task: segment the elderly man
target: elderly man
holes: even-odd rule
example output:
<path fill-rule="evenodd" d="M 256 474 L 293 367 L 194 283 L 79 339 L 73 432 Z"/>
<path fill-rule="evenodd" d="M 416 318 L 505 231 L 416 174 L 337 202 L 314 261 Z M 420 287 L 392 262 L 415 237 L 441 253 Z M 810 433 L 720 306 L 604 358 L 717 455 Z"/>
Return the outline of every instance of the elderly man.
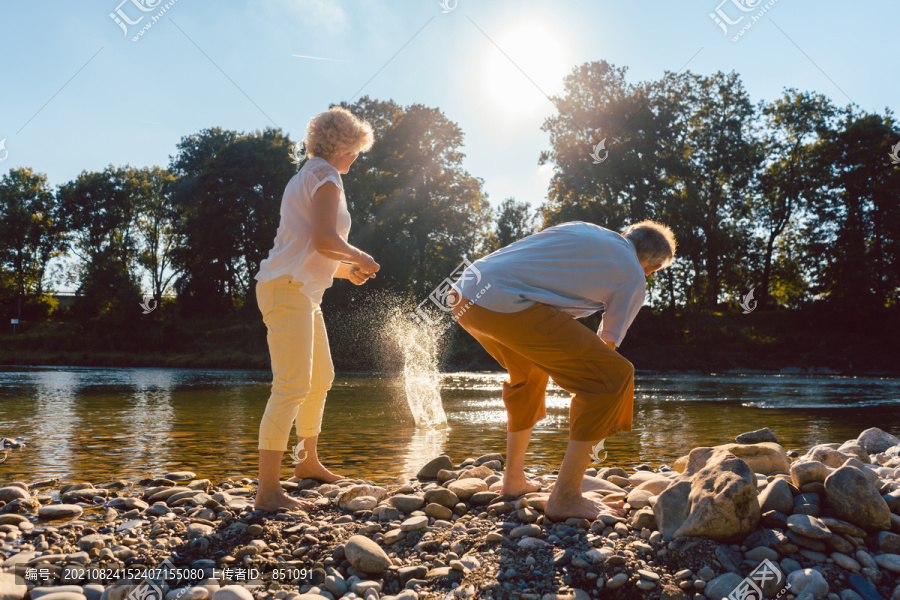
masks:
<path fill-rule="evenodd" d="M 633 398 L 633 365 L 616 351 L 645 299 L 645 276 L 671 264 L 677 244 L 670 228 L 648 220 L 631 226 L 622 234 L 586 222 L 572 222 L 552 227 L 518 241 L 475 262 L 458 280 L 451 300 L 455 318 L 509 373 L 502 394 L 508 417 L 507 463 L 502 486 L 503 495 L 517 496 L 540 489 L 540 484 L 525 477 L 524 458 L 534 425 L 546 416 L 545 395 L 549 377 L 571 394 L 569 444 L 544 514 L 554 521 L 573 517 L 595 519 L 602 513 L 619 514 L 618 508 L 583 496 L 581 483 L 588 464 L 608 436 L 631 430 Z M 597 335 L 574 319 L 604 310 Z"/>

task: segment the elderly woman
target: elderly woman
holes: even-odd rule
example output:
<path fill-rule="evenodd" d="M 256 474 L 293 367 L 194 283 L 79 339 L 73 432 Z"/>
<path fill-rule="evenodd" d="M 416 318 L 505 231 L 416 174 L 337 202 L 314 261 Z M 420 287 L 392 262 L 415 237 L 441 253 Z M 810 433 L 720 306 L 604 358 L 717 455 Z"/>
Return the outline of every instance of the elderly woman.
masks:
<path fill-rule="evenodd" d="M 292 427 L 295 422 L 298 441 L 292 454 L 295 466 L 294 476 L 331 482 L 342 478 L 322 466 L 316 453 L 326 395 L 335 375 L 320 302 L 324 291 L 331 286 L 335 277 L 347 279 L 359 286 L 374 276 L 379 267 L 372 257 L 347 242 L 351 223 L 341 177 L 346 174 L 360 152 L 367 151 L 374 145 L 372 127 L 342 107 L 334 107 L 310 120 L 304 142 L 309 159 L 286 186 L 281 205 L 281 220 L 272 249 L 255 277 L 258 304 L 268 331 L 267 337 L 273 374 L 271 393 L 260 425 L 259 444 L 259 481 L 254 508 L 273 512 L 282 509 L 310 508 L 309 504 L 287 496 L 280 483 L 280 467 Z"/>

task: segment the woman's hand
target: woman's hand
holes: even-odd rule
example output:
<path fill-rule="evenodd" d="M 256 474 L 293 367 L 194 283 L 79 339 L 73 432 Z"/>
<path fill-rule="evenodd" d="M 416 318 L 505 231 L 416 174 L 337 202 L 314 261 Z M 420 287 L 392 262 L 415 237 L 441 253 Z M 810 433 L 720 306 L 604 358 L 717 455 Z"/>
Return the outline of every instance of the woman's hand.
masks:
<path fill-rule="evenodd" d="M 356 261 L 351 262 L 351 273 L 354 268 L 358 268 L 362 275 L 367 278 L 373 278 L 375 274 L 380 268 L 380 266 L 371 256 L 364 252 L 360 251 L 359 256 Z"/>
<path fill-rule="evenodd" d="M 376 277 L 374 273 L 368 275 L 363 273 L 360 267 L 354 265 L 350 267 L 347 279 L 353 284 L 358 286 L 364 284 L 368 279 Z"/>

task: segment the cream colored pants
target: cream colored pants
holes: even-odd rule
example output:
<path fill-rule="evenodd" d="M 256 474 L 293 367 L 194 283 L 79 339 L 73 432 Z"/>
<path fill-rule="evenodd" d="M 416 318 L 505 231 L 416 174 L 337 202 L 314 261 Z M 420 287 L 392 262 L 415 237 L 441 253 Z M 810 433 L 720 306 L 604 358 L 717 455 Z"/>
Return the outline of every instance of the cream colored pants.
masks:
<path fill-rule="evenodd" d="M 321 308 L 301 292 L 302 284 L 293 281 L 288 274 L 268 282 L 257 282 L 256 291 L 258 304 L 268 331 L 267 338 L 273 374 L 271 393 L 260 425 L 259 450 L 286 451 L 291 428 L 295 422 L 298 439 L 319 435 L 325 400 L 334 378 L 334 369 Z"/>

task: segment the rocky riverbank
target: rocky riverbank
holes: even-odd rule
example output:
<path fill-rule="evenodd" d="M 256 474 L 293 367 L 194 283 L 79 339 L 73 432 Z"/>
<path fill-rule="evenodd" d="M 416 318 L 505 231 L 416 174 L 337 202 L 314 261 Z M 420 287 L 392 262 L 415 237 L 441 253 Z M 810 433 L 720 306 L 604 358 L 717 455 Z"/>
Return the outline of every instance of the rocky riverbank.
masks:
<path fill-rule="evenodd" d="M 334 484 L 292 479 L 283 482 L 286 491 L 315 505 L 309 513 L 265 513 L 252 510 L 254 480 L 213 482 L 186 471 L 134 482 L 65 483 L 54 480 L 6 483 L 0 490 L 0 599 L 87 600 L 154 599 L 215 600 L 361 598 L 387 600 L 472 598 L 538 600 L 595 598 L 716 599 L 761 588 L 767 598 L 900 600 L 900 439 L 874 428 L 851 441 L 814 446 L 803 455 L 785 451 L 768 429 L 742 435 L 732 444 L 694 450 L 670 466 L 590 469 L 583 488 L 609 502 L 626 501 L 627 516 L 551 523 L 542 513 L 554 476 L 542 476 L 543 490 L 516 499 L 497 494 L 504 457 L 495 453 L 457 463 L 440 456 L 424 465 L 416 480 L 391 489 L 366 481 L 342 480 Z"/>

